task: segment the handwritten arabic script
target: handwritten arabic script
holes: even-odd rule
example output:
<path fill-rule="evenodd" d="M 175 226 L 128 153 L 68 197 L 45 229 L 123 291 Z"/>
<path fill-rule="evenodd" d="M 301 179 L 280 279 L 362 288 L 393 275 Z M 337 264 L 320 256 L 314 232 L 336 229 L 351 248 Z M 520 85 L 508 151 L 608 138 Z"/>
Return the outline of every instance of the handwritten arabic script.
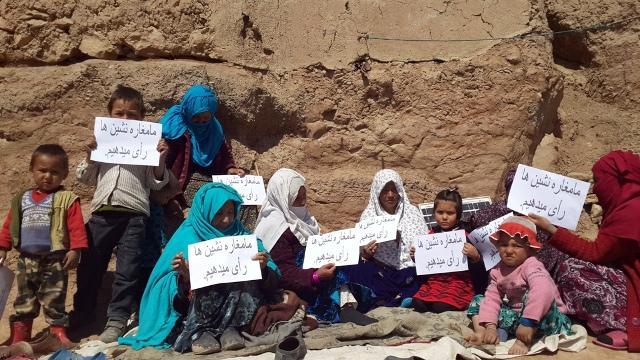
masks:
<path fill-rule="evenodd" d="M 337 266 L 353 265 L 358 263 L 359 259 L 359 234 L 357 230 L 352 228 L 309 237 L 306 247 L 303 269 L 317 268 L 326 264 L 333 263 Z"/>
<path fill-rule="evenodd" d="M 469 241 L 475 246 L 482 256 L 485 269 L 489 270 L 498 264 L 501 260 L 498 251 L 491 241 L 489 236 L 496 232 L 499 227 L 505 220 L 513 215 L 513 213 L 509 213 L 509 214 L 494 220 L 485 226 L 474 230 L 468 236 Z"/>
<path fill-rule="evenodd" d="M 266 197 L 266 193 L 263 178 L 260 176 L 246 175 L 242 177 L 235 175 L 215 175 L 211 177 L 213 182 L 219 182 L 232 187 L 241 195 L 244 201 L 242 205 L 262 205 Z"/>
<path fill-rule="evenodd" d="M 357 224 L 355 228 L 359 231 L 360 237 L 360 246 L 365 245 L 374 240 L 378 243 L 388 241 L 395 240 L 397 236 L 398 218 L 394 215 L 385 215 L 381 216 L 376 216 L 365 219 Z"/>
<path fill-rule="evenodd" d="M 162 125 L 155 123 L 143 121 L 117 119 L 101 117 L 96 117 L 94 127 L 94 133 L 97 143 L 97 148 L 91 152 L 91 160 L 106 163 L 140 165 L 157 166 L 159 163 L 159 154 L 157 150 L 157 146 L 161 137 L 162 129 Z"/>
<path fill-rule="evenodd" d="M 589 183 L 520 164 L 517 169 L 515 177 L 509 195 L 507 205 L 509 209 L 523 214 L 534 213 L 546 217 L 553 224 L 574 230 L 578 223 L 581 211 L 589 189 Z"/>
<path fill-rule="evenodd" d="M 188 257 L 190 272 L 190 279 L 192 290 L 216 284 L 238 282 L 261 279 L 260 262 L 250 259 L 258 253 L 256 235 L 244 235 L 218 238 L 189 245 L 188 250 Z"/>
<path fill-rule="evenodd" d="M 415 241 L 416 250 L 415 257 L 417 275 L 422 275 L 463 271 L 468 270 L 468 264 L 466 256 L 462 255 L 462 250 L 466 241 L 465 230 L 457 230 L 448 232 L 426 235 L 417 237 Z"/>

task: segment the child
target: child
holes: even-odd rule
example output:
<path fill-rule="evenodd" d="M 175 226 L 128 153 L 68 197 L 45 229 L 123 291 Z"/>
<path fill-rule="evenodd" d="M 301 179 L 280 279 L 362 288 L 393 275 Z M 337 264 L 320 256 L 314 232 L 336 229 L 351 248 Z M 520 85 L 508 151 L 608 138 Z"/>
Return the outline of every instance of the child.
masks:
<path fill-rule="evenodd" d="M 50 326 L 50 332 L 58 338 L 64 347 L 70 348 L 75 345 L 67 337 L 68 316 L 65 310 L 65 303 L 68 279 L 67 271 L 76 267 L 80 256 L 79 251 L 87 246 L 87 239 L 78 196 L 64 189 L 61 184 L 68 175 L 68 157 L 63 148 L 56 144 L 39 145 L 31 156 L 30 169 L 36 187 L 19 192 L 11 201 L 11 208 L 5 219 L 0 235 L 0 266 L 4 262 L 8 250 L 14 248 L 20 252 L 17 265 L 17 280 L 18 294 L 14 303 L 16 313 L 10 317 L 11 334 L 5 345 L 31 340 L 32 320 L 38 316 L 42 305 L 44 311 L 45 319 Z"/>
<path fill-rule="evenodd" d="M 106 343 L 115 342 L 118 337 L 123 335 L 133 308 L 137 305 L 140 290 L 142 254 L 145 243 L 145 228 L 150 213 L 149 206 L 150 190 L 158 190 L 165 186 L 169 177 L 164 163 L 168 147 L 162 138 L 156 147 L 160 154 L 159 166 L 124 165 L 92 162 L 90 158 L 91 150 L 96 149 L 96 141 L 93 137 L 87 145 L 87 157 L 77 166 L 77 177 L 80 182 L 90 185 L 97 185 L 91 205 L 92 215 L 87 225 L 89 237 L 89 248 L 78 270 L 78 288 L 74 300 L 74 320 L 89 322 L 95 318 L 96 297 L 113 250 L 117 246 L 117 259 L 111 299 L 107 313 L 108 320 L 105 328 L 99 339 Z M 145 111 L 142 95 L 134 89 L 120 85 L 112 95 L 107 107 L 110 116 L 115 118 L 143 120 Z"/>
<path fill-rule="evenodd" d="M 491 239 L 497 246 L 502 261 L 490 272 L 491 281 L 484 295 L 476 295 L 467 312 L 472 318 L 475 333 L 465 339 L 476 344 L 495 344 L 502 340 L 506 340 L 507 335 L 515 335 L 517 340 L 509 350 L 509 354 L 522 355 L 527 353 L 535 335 L 570 334 L 571 322 L 565 314 L 565 306 L 560 297 L 558 289 L 542 263 L 534 257 L 541 246 L 536 237 L 536 225 L 526 217 L 509 217 L 499 228 L 497 232 L 491 235 Z M 501 333 L 500 340 L 498 334 L 499 329 Z"/>
<path fill-rule="evenodd" d="M 468 258 L 470 271 L 465 271 L 430 275 L 413 297 L 412 306 L 418 312 L 427 312 L 439 313 L 447 311 L 458 311 L 466 309 L 474 294 L 474 282 L 472 276 L 472 271 L 486 278 L 486 274 L 478 250 L 471 244 L 466 242 L 462 252 Z M 464 229 L 464 225 L 461 220 L 462 210 L 462 198 L 455 187 L 437 193 L 434 203 L 434 212 L 437 225 L 429 233 L 436 233 L 453 231 Z"/>

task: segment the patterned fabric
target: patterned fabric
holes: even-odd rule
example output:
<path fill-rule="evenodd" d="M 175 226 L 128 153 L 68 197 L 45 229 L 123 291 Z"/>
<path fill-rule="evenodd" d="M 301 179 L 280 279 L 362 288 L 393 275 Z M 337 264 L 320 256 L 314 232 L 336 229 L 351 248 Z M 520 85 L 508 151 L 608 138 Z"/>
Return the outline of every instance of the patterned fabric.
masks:
<path fill-rule="evenodd" d="M 51 247 L 51 240 L 50 236 L 51 226 L 51 217 L 53 201 L 53 194 L 48 194 L 43 201 L 35 201 L 32 197 L 32 191 L 28 191 L 23 194 L 21 204 L 22 214 L 20 251 L 29 254 L 42 254 L 50 251 Z"/>
<path fill-rule="evenodd" d="M 205 331 L 209 331 L 217 338 L 225 329 L 231 327 L 239 328 L 249 324 L 258 308 L 262 303 L 263 296 L 256 281 L 245 282 L 215 285 L 193 291 L 187 317 L 182 331 L 175 341 L 174 350 L 182 353 L 190 350 L 194 335 L 198 335 Z"/>
<path fill-rule="evenodd" d="M 567 315 L 572 316 L 582 322 L 597 334 L 612 330 L 626 330 L 626 311 L 627 307 L 626 294 L 626 280 L 621 270 L 580 260 L 570 256 L 549 244 L 549 234 L 539 229 L 536 236 L 543 246 L 536 256 L 543 264 L 552 277 L 567 308 Z M 470 225 L 474 228 L 485 226 L 490 222 L 511 212 L 506 206 L 506 200 L 499 200 L 475 213 L 470 220 Z"/>
<path fill-rule="evenodd" d="M 416 293 L 420 284 L 417 279 L 415 268 L 410 267 L 399 270 L 389 267 L 376 261 L 371 261 L 361 260 L 359 264 L 354 266 L 344 267 L 343 269 L 347 274 L 351 284 L 356 284 L 372 291 L 371 307 L 383 306 L 394 307 L 398 307 L 405 299 L 410 298 Z"/>
<path fill-rule="evenodd" d="M 416 237 L 424 235 L 428 233 L 428 227 L 419 209 L 411 204 L 405 191 L 402 180 L 396 171 L 388 169 L 377 171 L 371 186 L 369 201 L 367 206 L 360 217 L 360 221 L 373 217 L 383 215 L 389 215 L 382 207 L 379 201 L 380 194 L 385 185 L 390 182 L 394 183 L 400 196 L 399 203 L 395 213 L 399 217 L 398 230 L 400 234 L 400 241 L 389 241 L 378 244 L 374 258 L 386 265 L 399 270 L 416 266 L 410 256 L 410 247 L 414 242 Z"/>
<path fill-rule="evenodd" d="M 333 280 L 324 284 L 321 284 L 315 297 L 308 305 L 307 309 L 307 313 L 315 316 L 317 320 L 335 323 L 340 322 L 340 315 L 341 305 L 340 292 L 345 285 L 358 303 L 358 310 L 365 312 L 371 308 L 373 298 L 373 294 L 371 290 L 363 286 L 349 282 L 348 270 L 353 267 L 342 267 L 335 272 L 335 276 Z M 304 262 L 305 248 L 303 248 L 296 257 L 296 263 L 299 268 L 302 268 Z"/>
<path fill-rule="evenodd" d="M 543 336 L 560 334 L 571 335 L 571 322 L 569 318 L 559 310 L 554 300 L 547 314 L 541 320 L 537 329 L 536 336 Z M 507 305 L 503 304 L 500 309 L 499 316 L 497 320 L 497 327 L 504 330 L 510 335 L 515 336 L 524 308 L 519 311 L 510 309 Z M 485 295 L 476 295 L 469 306 L 467 313 L 470 317 L 478 315 L 480 311 L 480 304 Z M 523 301 L 526 307 L 528 293 L 524 294 Z"/>
<path fill-rule="evenodd" d="M 68 326 L 68 316 L 65 310 L 65 303 L 68 280 L 67 272 L 63 268 L 64 251 L 38 256 L 28 256 L 22 255 L 18 258 L 16 279 L 18 294 L 14 303 L 15 314 L 11 316 L 11 321 L 33 320 L 38 316 L 42 305 L 46 322 L 51 325 Z"/>
<path fill-rule="evenodd" d="M 292 205 L 297 197 L 299 190 L 305 184 L 305 178 L 298 173 L 290 169 L 282 168 L 275 172 L 269 181 L 266 192 L 267 198 L 260 211 L 258 225 L 256 229 L 256 234 L 264 241 L 266 249 L 271 250 L 284 231 L 288 228 L 292 231 L 302 246 L 306 246 L 308 237 L 312 235 L 318 235 L 320 232 L 320 227 L 315 218 L 310 213 L 306 206 L 302 207 L 295 207 Z"/>
<path fill-rule="evenodd" d="M 78 166 L 76 172 L 77 179 L 82 183 L 88 185 L 95 185 L 96 189 L 91 204 L 91 211 L 94 212 L 104 205 L 120 206 L 149 216 L 149 200 L 150 190 L 161 190 L 169 180 L 168 171 L 165 167 L 162 181 L 155 178 L 153 167 L 137 165 L 123 165 L 94 162 L 90 164 L 83 160 Z"/>

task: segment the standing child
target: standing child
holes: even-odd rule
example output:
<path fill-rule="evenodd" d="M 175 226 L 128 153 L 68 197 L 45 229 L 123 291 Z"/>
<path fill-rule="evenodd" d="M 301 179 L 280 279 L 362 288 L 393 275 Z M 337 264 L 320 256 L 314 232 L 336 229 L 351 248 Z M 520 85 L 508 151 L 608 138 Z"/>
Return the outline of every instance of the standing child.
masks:
<path fill-rule="evenodd" d="M 67 337 L 68 316 L 65 310 L 65 303 L 68 280 L 68 270 L 76 267 L 80 256 L 79 251 L 87 246 L 87 239 L 78 196 L 64 189 L 61 184 L 68 175 L 68 157 L 63 148 L 56 144 L 39 145 L 31 156 L 30 169 L 36 187 L 19 192 L 11 201 L 11 208 L 5 219 L 0 235 L 0 267 L 4 261 L 8 250 L 14 248 L 20 252 L 17 265 L 17 278 L 18 294 L 14 303 L 15 313 L 10 319 L 11 334 L 5 345 L 30 340 L 33 319 L 37 317 L 42 305 L 46 321 L 50 326 L 50 332 L 58 338 L 64 347 L 69 348 L 75 346 Z"/>
<path fill-rule="evenodd" d="M 566 308 L 560 297 L 558 289 L 542 263 L 535 258 L 536 251 L 542 247 L 536 237 L 536 225 L 526 217 L 509 217 L 490 238 L 497 246 L 502 261 L 490 272 L 490 283 L 484 295 L 476 295 L 467 312 L 472 318 L 475 333 L 465 339 L 476 344 L 495 344 L 509 335 L 516 335 L 516 342 L 509 350 L 509 354 L 523 355 L 527 353 L 535 335 L 571 334 L 571 322 L 565 314 Z M 498 336 L 498 328 L 502 334 Z"/>
<path fill-rule="evenodd" d="M 466 309 L 474 296 L 474 280 L 473 273 L 481 278 L 487 276 L 479 252 L 472 244 L 467 242 L 464 246 L 463 253 L 469 260 L 469 271 L 465 271 L 430 275 L 413 297 L 412 306 L 417 312 L 428 312 L 439 313 L 447 311 L 458 311 Z M 434 202 L 434 212 L 437 226 L 430 230 L 430 234 L 460 230 L 466 230 L 461 218 L 462 212 L 462 198 L 456 188 L 451 188 L 438 193 Z"/>
<path fill-rule="evenodd" d="M 117 259 L 111 298 L 107 313 L 108 322 L 99 339 L 106 343 L 115 342 L 118 337 L 123 335 L 129 318 L 140 297 L 141 281 L 142 250 L 146 242 L 145 230 L 150 212 L 149 198 L 150 190 L 160 190 L 167 182 L 169 177 L 164 163 L 168 147 L 162 138 L 156 147 L 160 154 L 159 166 L 123 165 L 94 162 L 90 160 L 91 151 L 97 147 L 96 141 L 93 136 L 88 143 L 86 158 L 77 166 L 77 178 L 84 184 L 97 185 L 91 205 L 92 215 L 87 224 L 89 237 L 89 248 L 78 269 L 78 288 L 74 300 L 74 320 L 83 321 L 92 321 L 95 317 L 96 299 L 113 250 L 117 246 Z M 142 94 L 129 87 L 119 86 L 111 96 L 107 108 L 111 117 L 129 120 L 143 120 L 145 111 Z"/>

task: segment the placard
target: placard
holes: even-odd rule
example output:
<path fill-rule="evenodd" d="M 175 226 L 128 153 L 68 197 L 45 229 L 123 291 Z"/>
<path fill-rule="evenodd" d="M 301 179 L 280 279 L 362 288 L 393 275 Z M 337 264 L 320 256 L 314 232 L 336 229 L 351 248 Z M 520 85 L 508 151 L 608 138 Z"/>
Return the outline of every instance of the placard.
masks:
<path fill-rule="evenodd" d="M 356 229 L 358 230 L 360 238 L 360 246 L 365 245 L 374 240 L 378 243 L 387 241 L 396 240 L 398 223 L 398 217 L 394 215 L 381 215 L 383 216 L 378 216 L 367 218 L 356 224 Z"/>
<path fill-rule="evenodd" d="M 222 183 L 235 189 L 243 198 L 243 205 L 262 205 L 266 198 L 266 194 L 263 177 L 260 176 L 248 175 L 241 177 L 237 175 L 212 175 L 212 181 Z"/>
<path fill-rule="evenodd" d="M 332 232 L 321 235 L 310 236 L 307 242 L 303 267 L 305 269 L 318 268 L 326 264 L 332 263 L 338 266 L 353 265 L 359 263 L 360 253 L 359 233 L 357 229 L 351 228 Z"/>
<path fill-rule="evenodd" d="M 7 303 L 10 291 L 11 291 L 15 275 L 7 266 L 0 265 L 0 317 L 2 316 Z"/>
<path fill-rule="evenodd" d="M 162 132 L 162 125 L 157 123 L 143 121 L 119 119 L 102 117 L 95 117 L 94 132 L 97 143 L 97 148 L 92 151 L 90 160 L 106 163 L 138 165 L 158 166 L 160 155 L 157 150 L 157 146 L 160 140 Z"/>
<path fill-rule="evenodd" d="M 508 208 L 524 215 L 532 213 L 545 217 L 553 224 L 572 230 L 576 229 L 589 188 L 590 183 L 520 164 L 517 169 L 513 183 L 510 190 L 507 204 Z"/>
<path fill-rule="evenodd" d="M 486 271 L 496 266 L 501 260 L 497 249 L 490 240 L 490 235 L 496 232 L 500 225 L 508 218 L 513 216 L 513 212 L 492 221 L 490 223 L 483 227 L 476 229 L 469 234 L 468 238 L 470 243 L 474 245 L 481 255 Z"/>
<path fill-rule="evenodd" d="M 415 255 L 416 271 L 417 275 L 423 275 L 443 273 L 463 271 L 468 270 L 468 264 L 466 256 L 462 254 L 463 247 L 466 241 L 466 234 L 464 230 L 446 232 L 419 236 L 415 238 L 415 242 L 416 250 Z"/>
<path fill-rule="evenodd" d="M 192 290 L 216 284 L 257 280 L 262 278 L 261 270 L 259 261 L 250 259 L 258 253 L 257 240 L 255 235 L 223 237 L 188 245 L 188 256 L 191 288 Z"/>

